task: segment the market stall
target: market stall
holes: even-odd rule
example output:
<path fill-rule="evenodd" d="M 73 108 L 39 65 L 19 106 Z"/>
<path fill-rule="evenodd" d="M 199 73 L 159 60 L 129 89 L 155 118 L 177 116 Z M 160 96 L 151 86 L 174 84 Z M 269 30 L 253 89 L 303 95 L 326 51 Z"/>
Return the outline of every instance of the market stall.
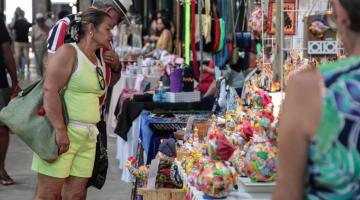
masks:
<path fill-rule="evenodd" d="M 323 62 L 337 58 L 341 53 L 336 36 L 336 31 L 332 29 L 327 18 L 330 14 L 328 1 L 318 0 L 309 5 L 295 0 L 283 0 L 278 4 L 274 1 L 210 1 L 183 0 L 178 2 L 178 12 L 183 12 L 184 51 L 177 50 L 178 55 L 172 55 L 167 52 L 155 51 L 154 55 L 157 59 L 156 65 L 168 74 L 169 82 L 161 80 L 152 97 L 156 104 L 133 100 L 124 101 L 125 109 L 134 108 L 119 114 L 115 132 L 122 140 L 132 144 L 130 155 L 121 150 L 120 166 L 128 176 L 128 180 L 135 181 L 134 199 L 138 190 L 146 199 L 158 192 L 176 195 L 185 195 L 187 199 L 271 199 L 271 193 L 276 184 L 278 151 L 277 138 L 279 118 L 288 80 L 307 70 L 318 66 Z M 207 69 L 204 63 L 204 53 L 211 53 L 215 69 L 215 95 L 216 103 L 212 106 L 207 105 L 206 109 L 213 108 L 210 116 L 202 117 L 202 126 L 197 125 L 194 119 L 200 117 L 189 110 L 202 110 L 201 98 L 194 98 L 197 94 L 195 82 L 201 82 Z M 179 105 L 180 115 L 172 112 L 175 105 Z M 164 85 L 169 88 L 170 92 L 164 91 Z M 164 110 L 154 112 L 155 107 Z M 118 146 L 126 146 L 121 141 Z M 164 116 L 158 117 L 159 112 Z"/>

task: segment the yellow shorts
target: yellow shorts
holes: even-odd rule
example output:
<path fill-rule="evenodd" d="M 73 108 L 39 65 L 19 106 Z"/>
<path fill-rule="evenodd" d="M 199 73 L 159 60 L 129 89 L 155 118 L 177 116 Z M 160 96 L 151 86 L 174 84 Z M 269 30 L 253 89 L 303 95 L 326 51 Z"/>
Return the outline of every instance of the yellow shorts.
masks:
<path fill-rule="evenodd" d="M 93 167 L 95 158 L 96 146 L 96 138 L 91 137 L 91 132 L 87 129 L 81 128 L 68 126 L 68 134 L 70 142 L 69 150 L 65 153 L 61 154 L 55 162 L 49 163 L 43 160 L 36 154 L 34 154 L 32 162 L 32 170 L 44 175 L 57 178 L 66 178 L 70 176 L 80 177 L 84 178 L 88 178 L 92 176 Z"/>

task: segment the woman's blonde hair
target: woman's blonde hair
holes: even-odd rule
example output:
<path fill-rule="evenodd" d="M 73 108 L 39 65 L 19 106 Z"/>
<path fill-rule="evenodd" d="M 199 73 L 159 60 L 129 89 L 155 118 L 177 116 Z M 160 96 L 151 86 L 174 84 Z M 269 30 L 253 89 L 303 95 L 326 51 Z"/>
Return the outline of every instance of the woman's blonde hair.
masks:
<path fill-rule="evenodd" d="M 107 17 L 111 18 L 107 13 L 101 10 L 93 8 L 90 8 L 80 14 L 81 20 L 80 18 L 80 22 L 79 39 L 80 39 L 85 36 L 86 31 L 84 28 L 85 26 L 89 24 L 93 24 L 96 29 L 98 28 L 101 23 L 103 23 L 104 19 Z"/>

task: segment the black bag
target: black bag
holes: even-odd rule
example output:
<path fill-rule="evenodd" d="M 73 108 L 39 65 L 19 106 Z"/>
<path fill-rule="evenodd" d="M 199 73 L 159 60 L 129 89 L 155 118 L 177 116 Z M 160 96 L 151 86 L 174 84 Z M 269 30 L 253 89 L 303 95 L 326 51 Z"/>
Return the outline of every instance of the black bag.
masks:
<path fill-rule="evenodd" d="M 99 134 L 97 138 L 96 151 L 93 172 L 92 176 L 89 180 L 87 187 L 93 186 L 94 187 L 100 190 L 103 186 L 105 183 L 107 174 L 108 166 L 107 144 L 106 125 L 105 120 L 104 122 L 103 118 L 97 125 L 99 132 Z"/>

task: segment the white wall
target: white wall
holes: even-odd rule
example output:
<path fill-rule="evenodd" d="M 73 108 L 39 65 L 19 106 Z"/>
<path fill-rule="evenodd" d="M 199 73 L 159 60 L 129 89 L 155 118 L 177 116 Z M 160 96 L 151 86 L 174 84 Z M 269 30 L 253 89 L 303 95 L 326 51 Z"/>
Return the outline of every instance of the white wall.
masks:
<path fill-rule="evenodd" d="M 10 23 L 12 18 L 13 18 L 16 7 L 20 7 L 21 9 L 25 11 L 25 18 L 30 22 L 32 22 L 32 15 L 33 9 L 32 4 L 32 0 L 5 0 L 6 2 L 5 12 L 6 16 L 6 22 L 7 24 Z"/>

